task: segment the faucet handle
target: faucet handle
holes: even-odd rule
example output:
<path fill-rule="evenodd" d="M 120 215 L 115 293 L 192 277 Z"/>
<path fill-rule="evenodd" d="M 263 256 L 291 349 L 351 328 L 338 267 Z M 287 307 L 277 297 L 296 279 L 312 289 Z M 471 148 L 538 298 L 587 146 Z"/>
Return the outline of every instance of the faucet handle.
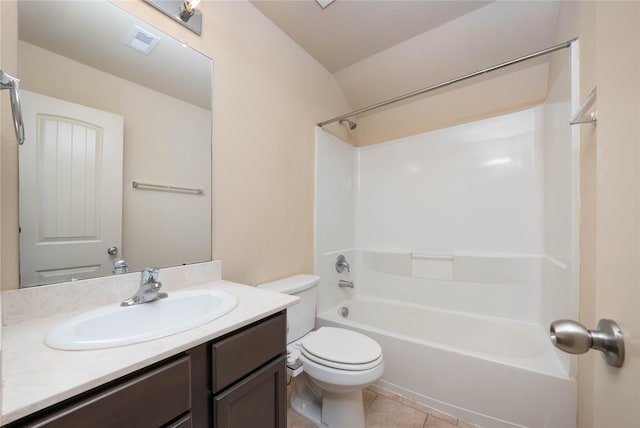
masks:
<path fill-rule="evenodd" d="M 342 273 L 345 269 L 349 272 L 350 272 L 350 266 L 346 259 L 344 255 L 339 255 L 336 260 L 335 266 L 336 270 L 338 273 Z"/>
<path fill-rule="evenodd" d="M 142 283 L 144 283 L 157 282 L 157 281 L 159 274 L 159 270 L 156 268 L 147 267 L 142 270 L 141 275 L 141 279 Z"/>

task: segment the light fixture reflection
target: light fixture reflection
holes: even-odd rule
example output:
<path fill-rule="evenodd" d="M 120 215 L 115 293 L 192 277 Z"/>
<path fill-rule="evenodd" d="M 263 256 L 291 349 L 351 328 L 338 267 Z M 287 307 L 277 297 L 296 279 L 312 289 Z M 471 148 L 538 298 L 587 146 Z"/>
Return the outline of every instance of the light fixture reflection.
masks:
<path fill-rule="evenodd" d="M 316 1 L 322 8 L 323 9 L 327 8 L 330 4 L 334 2 L 336 0 L 316 0 Z"/>
<path fill-rule="evenodd" d="M 187 22 L 191 17 L 193 17 L 201 1 L 202 0 L 185 0 L 180 9 L 179 17 L 183 22 Z"/>
<path fill-rule="evenodd" d="M 202 26 L 202 14 L 198 7 L 202 0 L 143 0 L 147 3 L 186 27 L 197 34 L 201 36 Z"/>

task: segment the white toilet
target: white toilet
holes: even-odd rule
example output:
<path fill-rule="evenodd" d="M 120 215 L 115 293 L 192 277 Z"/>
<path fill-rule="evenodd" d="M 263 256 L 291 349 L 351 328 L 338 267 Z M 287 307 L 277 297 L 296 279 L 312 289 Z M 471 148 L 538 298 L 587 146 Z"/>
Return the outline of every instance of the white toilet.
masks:
<path fill-rule="evenodd" d="M 295 380 L 295 391 L 290 401 L 293 410 L 319 427 L 340 428 L 351 428 L 364 427 L 364 414 L 362 396 L 362 389 L 377 380 L 383 374 L 384 367 L 381 347 L 376 341 L 362 334 L 349 330 L 323 326 L 314 332 L 317 286 L 321 277 L 310 275 L 296 275 L 284 279 L 260 285 L 258 287 L 300 297 L 302 301 L 287 310 L 287 349 L 291 356 L 299 355 L 303 371 Z"/>

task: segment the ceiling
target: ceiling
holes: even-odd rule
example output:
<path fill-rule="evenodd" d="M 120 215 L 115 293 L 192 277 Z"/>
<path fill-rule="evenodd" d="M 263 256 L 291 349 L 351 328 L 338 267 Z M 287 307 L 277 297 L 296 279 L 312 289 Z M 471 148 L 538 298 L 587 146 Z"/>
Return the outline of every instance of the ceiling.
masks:
<path fill-rule="evenodd" d="M 403 0 L 371 1 L 338 0 L 323 9 L 314 1 L 253 0 L 252 4 L 324 66 L 328 70 L 333 73 L 417 35 L 426 32 L 490 3 L 490 1 L 407 1 Z"/>
<path fill-rule="evenodd" d="M 351 106 L 356 109 L 432 85 L 552 46 L 555 41 L 560 1 L 500 0 L 496 1 L 366 0 L 337 0 L 324 10 L 313 0 L 252 0 L 252 4 L 263 14 L 335 76 Z"/>

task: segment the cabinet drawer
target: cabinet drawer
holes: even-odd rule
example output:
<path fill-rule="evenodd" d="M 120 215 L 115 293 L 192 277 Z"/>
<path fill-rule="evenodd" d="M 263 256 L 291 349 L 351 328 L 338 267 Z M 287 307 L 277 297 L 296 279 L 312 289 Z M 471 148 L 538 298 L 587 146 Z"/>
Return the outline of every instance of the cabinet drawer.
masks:
<path fill-rule="evenodd" d="M 275 357 L 286 352 L 286 313 L 283 311 L 278 315 L 244 330 L 218 342 L 212 344 L 212 356 L 213 360 L 212 383 L 214 393 L 218 392 L 244 376 L 255 370 Z"/>
<path fill-rule="evenodd" d="M 73 427 L 109 428 L 116 427 L 157 428 L 169 422 L 190 409 L 190 360 L 187 355 L 114 386 L 90 395 L 40 418 L 19 426 L 32 427 L 64 428 Z"/>

